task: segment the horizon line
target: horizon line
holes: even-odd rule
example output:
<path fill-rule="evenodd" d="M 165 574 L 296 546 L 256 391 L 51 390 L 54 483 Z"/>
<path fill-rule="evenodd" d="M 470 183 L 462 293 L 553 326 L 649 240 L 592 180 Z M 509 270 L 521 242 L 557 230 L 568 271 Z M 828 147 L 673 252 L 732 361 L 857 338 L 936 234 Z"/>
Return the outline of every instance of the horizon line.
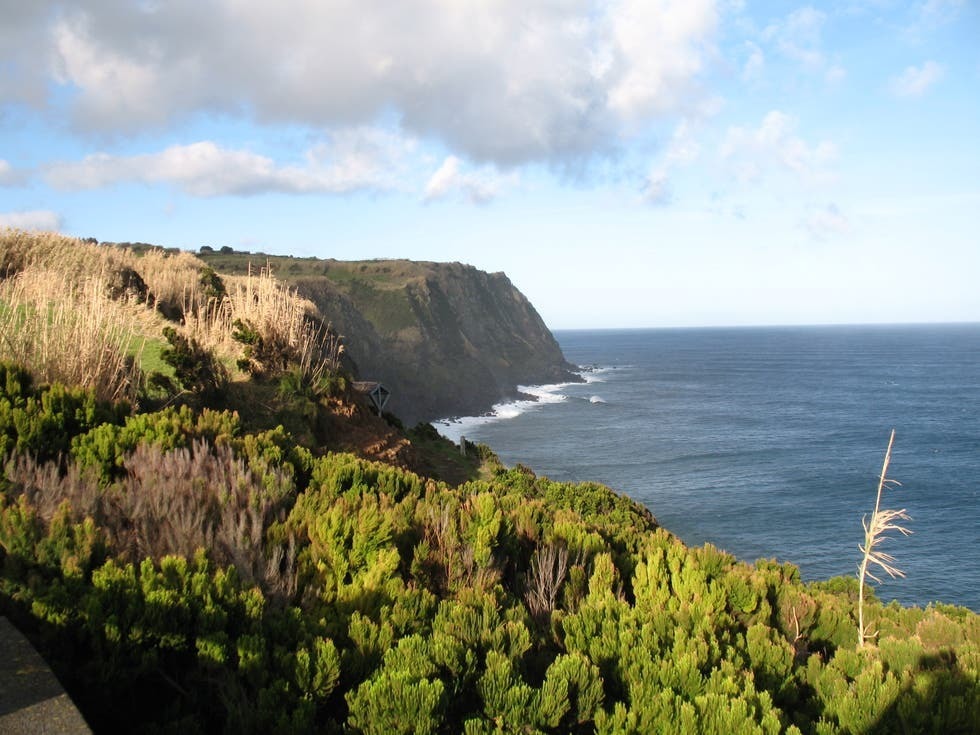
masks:
<path fill-rule="evenodd" d="M 972 320 L 878 322 L 825 322 L 791 323 L 703 324 L 677 325 L 636 326 L 619 327 L 615 326 L 575 327 L 548 327 L 553 332 L 640 331 L 699 329 L 707 330 L 736 329 L 786 329 L 848 327 L 858 328 L 865 327 L 905 327 L 980 326 L 980 319 Z"/>

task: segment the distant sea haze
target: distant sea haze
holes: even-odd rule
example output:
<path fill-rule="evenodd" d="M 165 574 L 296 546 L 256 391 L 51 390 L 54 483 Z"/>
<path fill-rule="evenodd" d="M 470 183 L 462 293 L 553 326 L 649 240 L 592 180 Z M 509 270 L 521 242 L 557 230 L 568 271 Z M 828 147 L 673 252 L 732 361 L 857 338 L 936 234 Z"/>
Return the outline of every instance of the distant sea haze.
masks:
<path fill-rule="evenodd" d="M 922 605 L 935 601 L 963 605 L 980 612 L 980 501 L 980 325 L 886 326 L 562 331 L 555 334 L 568 360 L 585 368 L 586 383 L 527 388 L 540 399 L 498 406 L 493 415 L 439 423 L 443 434 L 489 444 L 509 466 L 519 462 L 555 480 L 600 481 L 644 503 L 665 527 L 693 546 L 709 542 L 747 561 L 768 557 L 797 564 L 807 581 L 856 573 L 862 536 L 861 515 L 870 515 L 889 431 L 897 429 L 889 476 L 902 483 L 884 494 L 884 508 L 907 508 L 913 535 L 884 542 L 907 577 L 877 584 L 878 598 Z"/>

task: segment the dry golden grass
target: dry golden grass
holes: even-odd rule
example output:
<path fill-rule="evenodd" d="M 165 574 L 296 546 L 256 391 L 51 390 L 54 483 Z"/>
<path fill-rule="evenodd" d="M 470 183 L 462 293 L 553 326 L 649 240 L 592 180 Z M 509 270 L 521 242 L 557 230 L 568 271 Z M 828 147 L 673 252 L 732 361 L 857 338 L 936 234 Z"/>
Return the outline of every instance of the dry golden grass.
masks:
<path fill-rule="evenodd" d="M 76 283 L 65 283 L 58 272 L 35 267 L 30 267 L 0 283 L 0 359 L 16 362 L 29 368 L 37 380 L 91 388 L 104 400 L 135 399 L 139 381 L 139 357 L 142 349 L 143 315 L 146 308 L 128 301 L 110 299 L 105 283 L 95 275 Z"/>
<path fill-rule="evenodd" d="M 869 569 L 873 564 L 893 578 L 905 576 L 904 572 L 894 565 L 895 558 L 878 547 L 888 538 L 886 534 L 893 530 L 907 537 L 912 532 L 897 522 L 911 519 L 905 509 L 893 510 L 881 508 L 881 502 L 884 488 L 899 485 L 897 481 L 887 478 L 887 473 L 890 462 L 895 433 L 894 428 L 891 433 L 878 483 L 875 507 L 869 524 L 863 517 L 864 543 L 858 546 L 863 555 L 858 572 L 859 585 L 858 616 L 859 635 L 857 647 L 863 647 L 864 643 L 875 635 L 864 621 L 864 589 L 867 577 L 876 581 L 881 582 Z"/>
<path fill-rule="evenodd" d="M 60 273 L 65 280 L 80 281 L 89 276 L 105 277 L 124 268 L 129 268 L 138 273 L 147 286 L 153 301 L 166 301 L 177 306 L 185 305 L 195 309 L 203 299 L 199 276 L 204 263 L 189 252 L 173 252 L 155 249 L 139 253 L 120 247 L 101 245 L 49 232 L 30 232 L 8 229 L 0 232 L 0 278 L 32 268 L 39 268 Z"/>
<path fill-rule="evenodd" d="M 72 280 L 81 280 L 85 277 L 97 275 L 122 267 L 130 256 L 124 251 L 106 247 L 50 232 L 27 232 L 8 228 L 0 231 L 0 278 L 20 272 L 29 268 L 39 268 L 72 276 Z"/>
<path fill-rule="evenodd" d="M 208 301 L 203 292 L 200 281 L 200 276 L 204 263 L 191 253 L 183 252 L 178 253 L 155 249 L 137 255 L 127 250 L 127 264 L 141 275 L 154 301 L 165 301 L 178 307 L 185 313 L 199 311 Z"/>
<path fill-rule="evenodd" d="M 235 323 L 240 320 L 259 333 L 266 344 L 274 345 L 297 362 L 301 370 L 312 377 L 318 377 L 325 369 L 337 370 L 343 349 L 338 337 L 317 319 L 318 313 L 313 303 L 298 296 L 295 291 L 276 279 L 269 268 L 262 268 L 246 276 L 228 276 L 224 278 L 227 294 L 221 301 L 210 299 L 194 310 L 185 311 L 184 323 L 187 333 L 207 347 L 220 353 L 233 354 L 241 352 L 241 346 L 232 338 Z"/>
<path fill-rule="evenodd" d="M 320 322 L 315 306 L 275 278 L 268 267 L 245 276 L 225 276 L 226 295 L 220 299 L 208 294 L 201 280 L 204 263 L 190 253 L 152 250 L 139 253 L 55 234 L 6 230 L 0 232 L 0 359 L 14 360 L 30 368 L 38 380 L 94 387 L 101 397 L 134 397 L 138 381 L 139 354 L 135 365 L 125 359 L 143 338 L 159 339 L 164 323 L 154 306 L 164 301 L 184 315 L 178 331 L 202 344 L 229 365 L 242 355 L 242 345 L 233 339 L 234 325 L 239 319 L 260 335 L 263 343 L 295 362 L 306 377 L 316 380 L 327 370 L 337 371 L 343 349 L 338 336 Z M 137 272 L 147 286 L 147 304 L 110 298 L 108 284 L 119 281 L 117 275 L 125 268 Z"/>

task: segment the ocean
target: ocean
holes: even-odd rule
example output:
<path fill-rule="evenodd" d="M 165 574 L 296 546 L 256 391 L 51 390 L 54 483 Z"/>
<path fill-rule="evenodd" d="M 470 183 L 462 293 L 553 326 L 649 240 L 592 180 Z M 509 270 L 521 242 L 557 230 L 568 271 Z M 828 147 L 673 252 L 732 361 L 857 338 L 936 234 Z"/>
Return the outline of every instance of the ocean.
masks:
<path fill-rule="evenodd" d="M 661 524 L 691 546 L 709 542 L 747 561 L 768 557 L 797 564 L 806 581 L 856 573 L 863 517 L 873 511 L 877 481 L 891 428 L 897 432 L 888 476 L 902 484 L 885 492 L 883 508 L 906 508 L 912 536 L 892 538 L 883 545 L 907 576 L 875 585 L 880 599 L 922 606 L 936 600 L 980 610 L 980 502 L 980 325 L 877 326 L 555 331 L 567 360 L 582 367 L 585 384 L 521 387 L 537 399 L 498 405 L 490 415 L 436 422 L 443 435 L 488 444 L 507 465 L 522 463 L 557 481 L 600 481 L 648 506 Z"/>

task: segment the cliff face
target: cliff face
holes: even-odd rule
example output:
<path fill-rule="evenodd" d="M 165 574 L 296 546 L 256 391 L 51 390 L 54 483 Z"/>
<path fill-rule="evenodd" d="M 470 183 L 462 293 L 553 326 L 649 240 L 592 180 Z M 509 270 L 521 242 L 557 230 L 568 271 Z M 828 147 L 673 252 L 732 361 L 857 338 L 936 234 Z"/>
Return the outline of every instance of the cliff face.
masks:
<path fill-rule="evenodd" d="M 557 343 L 532 305 L 502 273 L 489 274 L 466 265 L 394 261 L 341 262 L 315 261 L 317 274 L 309 261 L 302 261 L 302 273 L 281 269 L 278 274 L 296 287 L 301 295 L 313 301 L 345 339 L 349 355 L 362 379 L 382 381 L 393 392 L 387 408 L 409 425 L 446 416 L 476 414 L 487 411 L 495 402 L 517 395 L 516 385 L 576 380 Z"/>

